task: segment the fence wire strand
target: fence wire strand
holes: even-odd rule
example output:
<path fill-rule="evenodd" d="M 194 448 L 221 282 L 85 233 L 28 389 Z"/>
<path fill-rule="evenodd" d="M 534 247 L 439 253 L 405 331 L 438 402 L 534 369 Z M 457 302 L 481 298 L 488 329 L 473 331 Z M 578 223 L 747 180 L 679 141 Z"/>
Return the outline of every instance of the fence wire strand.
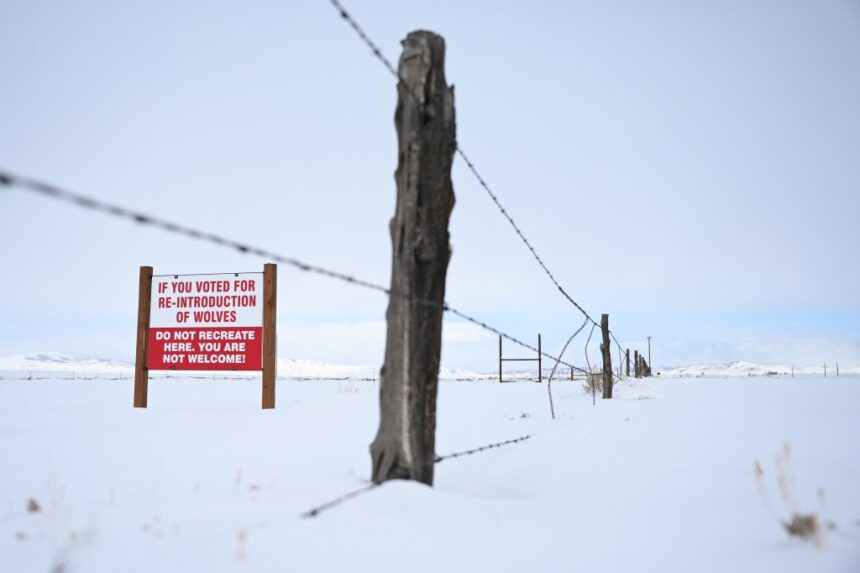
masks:
<path fill-rule="evenodd" d="M 458 143 L 456 147 L 456 152 L 464 161 L 469 169 L 480 185 L 487 193 L 500 212 L 512 227 L 519 238 L 525 245 L 544 272 L 564 298 L 570 302 L 586 319 L 596 325 L 597 323 L 583 307 L 571 297 L 555 277 L 508 211 L 501 203 L 497 195 L 490 187 L 473 162 Z M 341 17 L 353 30 L 372 53 L 398 82 L 406 87 L 407 92 L 416 100 L 421 101 L 410 89 L 390 60 L 383 54 L 377 43 L 373 41 L 351 14 L 338 0 L 329 0 Z"/>
<path fill-rule="evenodd" d="M 537 348 L 507 333 L 442 302 L 435 301 L 396 291 L 353 276 L 308 263 L 261 248 L 215 234 L 172 222 L 124 207 L 96 199 L 37 180 L 22 177 L 0 170 L 0 187 L 23 190 L 68 203 L 80 208 L 95 211 L 142 225 L 146 225 L 163 231 L 214 244 L 221 247 L 235 250 L 242 254 L 249 254 L 293 267 L 301 271 L 315 274 L 361 287 L 395 297 L 403 298 L 413 302 L 435 307 L 459 317 L 464 320 L 533 352 L 538 352 Z M 541 351 L 541 355 L 552 360 L 560 360 L 560 358 Z M 566 366 L 577 369 L 573 364 L 561 361 Z"/>
<path fill-rule="evenodd" d="M 435 457 L 433 462 L 437 464 L 445 460 L 468 456 L 491 449 L 500 447 L 525 441 L 533 437 L 533 434 L 529 434 L 517 438 L 495 443 L 480 447 Z"/>
<path fill-rule="evenodd" d="M 353 276 L 314 265 L 211 233 L 168 221 L 62 189 L 40 181 L 20 177 L 0 171 L 0 186 L 29 190 L 56 199 L 66 201 L 78 206 L 170 232 L 235 250 L 243 254 L 251 254 L 293 267 L 299 270 L 324 276 L 396 297 L 406 298 L 417 303 L 438 307 L 526 349 L 552 360 L 581 372 L 586 371 L 545 352 L 450 306 L 446 303 L 411 296 L 407 293 L 401 293 Z M 559 282 L 506 208 L 478 170 L 474 163 L 458 144 L 456 151 L 480 185 L 485 191 L 558 291 L 594 326 L 598 324 L 582 306 L 572 298 Z M 372 54 L 413 98 L 419 98 L 408 87 L 393 64 L 339 0 L 328 0 L 340 16 L 370 50 Z M 609 334 L 619 343 L 610 329 Z M 588 371 L 592 370 L 589 362 Z"/>
<path fill-rule="evenodd" d="M 301 518 L 312 518 L 317 516 L 321 513 L 351 499 L 358 497 L 371 491 L 381 486 L 385 482 L 379 483 L 373 482 L 363 487 L 338 497 L 330 501 L 314 507 L 301 514 Z"/>
<path fill-rule="evenodd" d="M 310 509 L 301 514 L 301 518 L 312 518 L 327 510 L 335 507 L 351 499 L 358 497 L 384 485 L 387 481 L 382 482 L 373 482 L 361 488 L 352 491 Z M 437 464 L 450 459 L 455 459 L 472 455 L 485 451 L 525 441 L 533 437 L 533 433 L 517 438 L 462 451 L 444 455 L 437 455 L 426 465 Z"/>

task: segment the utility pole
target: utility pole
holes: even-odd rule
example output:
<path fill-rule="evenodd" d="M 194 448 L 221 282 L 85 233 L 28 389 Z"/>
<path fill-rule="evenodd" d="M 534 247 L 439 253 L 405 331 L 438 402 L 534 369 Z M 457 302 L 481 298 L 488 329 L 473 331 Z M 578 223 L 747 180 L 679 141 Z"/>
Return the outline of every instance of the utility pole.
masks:
<path fill-rule="evenodd" d="M 827 375 L 827 366 L 826 361 L 823 366 L 824 368 L 824 377 L 828 376 Z"/>
<path fill-rule="evenodd" d="M 651 354 L 651 336 L 647 336 L 648 344 L 648 364 L 649 368 L 653 368 L 653 364 Z"/>

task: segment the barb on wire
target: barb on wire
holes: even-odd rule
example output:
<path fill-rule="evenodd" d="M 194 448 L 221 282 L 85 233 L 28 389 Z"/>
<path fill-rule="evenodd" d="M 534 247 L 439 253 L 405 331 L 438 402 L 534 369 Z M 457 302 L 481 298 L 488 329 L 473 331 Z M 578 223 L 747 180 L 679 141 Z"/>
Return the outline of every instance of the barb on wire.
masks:
<path fill-rule="evenodd" d="M 413 296 L 407 293 L 400 292 L 339 272 L 331 270 L 218 235 L 167 221 L 163 219 L 89 197 L 37 180 L 20 177 L 0 170 L 0 186 L 32 192 L 54 199 L 70 203 L 78 207 L 91 210 L 156 228 L 171 233 L 199 240 L 235 250 L 242 254 L 249 254 L 294 267 L 301 271 L 316 274 L 421 304 L 432 306 L 451 313 L 473 324 L 500 336 L 526 349 L 537 352 L 536 348 L 506 333 L 460 311 L 451 307 L 447 303 Z M 541 351 L 543 356 L 553 360 L 558 358 Z M 562 361 L 564 365 L 575 368 L 573 365 Z"/>
<path fill-rule="evenodd" d="M 552 369 L 549 377 L 547 387 L 552 419 L 555 420 L 555 415 L 553 398 L 551 390 L 551 386 L 552 380 L 558 366 L 558 362 L 556 362 Z M 585 327 L 588 323 L 587 317 L 578 329 L 572 334 L 564 345 L 559 355 L 560 360 L 563 356 L 568 346 L 573 340 Z"/>
<path fill-rule="evenodd" d="M 370 48 L 373 55 L 387 68 L 389 72 L 400 80 L 399 74 L 389 59 L 387 59 L 378 46 L 374 43 L 357 22 L 338 0 L 329 0 L 333 7 L 338 11 L 340 15 L 356 33 L 363 42 Z"/>
<path fill-rule="evenodd" d="M 480 185 L 488 194 L 501 213 L 511 225 L 515 232 L 531 253 L 533 257 L 565 299 L 581 312 L 588 321 L 597 324 L 584 308 L 571 297 L 558 281 L 509 213 L 504 207 L 490 187 L 458 143 L 455 151 L 463 160 Z M 389 59 L 385 57 L 378 45 L 373 41 L 353 17 L 338 0 L 328 0 L 332 5 L 374 55 L 393 76 L 405 87 L 410 96 L 419 101 L 417 94 L 413 93 Z"/>
<path fill-rule="evenodd" d="M 503 206 L 496 195 L 491 189 L 484 179 L 477 170 L 474 164 L 468 157 L 458 144 L 456 152 L 461 156 L 468 168 L 473 174 L 482 188 L 486 191 L 500 212 L 508 221 L 521 240 L 526 246 L 545 273 L 563 296 L 581 312 L 588 321 L 597 324 L 587 311 L 568 294 L 549 269 L 509 213 Z"/>
<path fill-rule="evenodd" d="M 491 449 L 524 441 L 533 437 L 533 434 L 529 434 L 517 438 L 484 446 L 450 454 L 438 456 L 434 458 L 433 462 L 437 464 L 448 459 L 453 459 L 471 455 Z"/>

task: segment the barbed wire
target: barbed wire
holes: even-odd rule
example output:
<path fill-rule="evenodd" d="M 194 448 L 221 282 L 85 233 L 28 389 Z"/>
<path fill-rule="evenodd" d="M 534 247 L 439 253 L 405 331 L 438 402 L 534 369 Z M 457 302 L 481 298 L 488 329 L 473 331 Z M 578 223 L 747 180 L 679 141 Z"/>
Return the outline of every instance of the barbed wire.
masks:
<path fill-rule="evenodd" d="M 304 512 L 300 516 L 303 518 L 314 518 L 322 512 L 332 508 L 344 502 L 369 492 L 383 485 L 385 482 L 375 483 L 377 482 L 372 482 L 364 487 L 350 492 L 318 506 L 312 508 Z"/>
<path fill-rule="evenodd" d="M 365 494 L 391 481 L 391 480 L 380 482 L 372 482 L 361 488 L 354 490 L 308 510 L 299 515 L 303 518 L 312 518 L 317 516 L 322 512 L 337 506 L 349 500 Z M 444 455 L 436 455 L 433 459 L 428 461 L 427 465 L 437 464 L 449 459 L 454 459 L 469 456 L 481 452 L 511 444 L 522 442 L 531 438 L 534 434 L 528 434 L 518 438 L 490 444 L 480 447 Z"/>
<path fill-rule="evenodd" d="M 476 448 L 439 456 L 435 456 L 433 462 L 437 464 L 449 459 L 454 459 L 471 455 L 491 449 L 524 441 L 533 437 L 533 434 L 529 434 L 513 439 L 499 442 Z"/>
<path fill-rule="evenodd" d="M 385 56 L 381 50 L 371 39 L 357 22 L 338 0 L 329 0 L 330 2 L 340 14 L 341 17 L 347 22 L 360 38 L 371 50 L 373 54 L 388 70 L 393 75 L 399 78 L 399 75 L 395 67 Z"/>
<path fill-rule="evenodd" d="M 37 180 L 18 176 L 0 169 L 0 187 L 31 192 L 69 203 L 77 207 L 94 211 L 175 234 L 211 243 L 218 246 L 235 250 L 242 254 L 253 255 L 293 267 L 301 271 L 319 275 L 417 303 L 435 307 L 455 315 L 472 324 L 552 360 L 559 360 L 559 358 L 539 350 L 535 347 L 507 333 L 442 302 L 427 299 L 396 291 L 347 274 L 311 264 L 210 232 L 203 231 L 184 225 L 171 222 L 121 206 L 96 199 Z M 561 361 L 566 366 L 577 369 L 575 365 Z"/>
<path fill-rule="evenodd" d="M 477 170 L 474 164 L 468 157 L 458 144 L 456 151 L 462 158 L 465 162 L 468 168 L 476 178 L 479 184 L 487 193 L 500 212 L 508 221 L 518 236 L 525 245 L 544 272 L 562 295 L 566 299 L 583 314 L 586 319 L 596 325 L 597 324 L 585 309 L 569 295 L 546 265 L 509 213 L 500 202 L 497 196 L 491 189 L 484 179 Z"/>
<path fill-rule="evenodd" d="M 558 281 L 522 231 L 508 211 L 501 203 L 497 196 L 458 143 L 456 147 L 456 152 L 463 160 L 480 185 L 487 193 L 500 212 L 508 221 L 520 239 L 525 245 L 544 272 L 562 295 L 567 300 L 584 315 L 586 319 L 596 325 L 597 323 L 581 305 L 571 297 Z M 350 13 L 338 0 L 328 0 L 333 6 L 373 54 L 399 83 L 403 85 L 407 91 L 415 100 L 420 102 L 420 99 L 411 89 L 388 58 L 386 58 L 379 46 L 374 42 Z"/>

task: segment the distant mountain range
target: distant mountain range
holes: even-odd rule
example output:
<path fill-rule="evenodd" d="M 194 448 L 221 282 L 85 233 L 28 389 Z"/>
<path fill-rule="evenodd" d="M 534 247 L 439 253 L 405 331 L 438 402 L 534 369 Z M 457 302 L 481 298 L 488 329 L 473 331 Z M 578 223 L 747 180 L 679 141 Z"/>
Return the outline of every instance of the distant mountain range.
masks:
<path fill-rule="evenodd" d="M 111 360 L 82 354 L 59 352 L 40 352 L 0 357 L 0 373 L 67 373 L 115 375 L 132 375 L 134 368 L 133 363 Z M 784 364 L 766 364 L 740 361 L 724 364 L 700 364 L 660 369 L 654 372 L 662 377 L 738 377 L 774 375 L 787 376 L 792 374 L 792 366 Z M 278 375 L 290 378 L 315 379 L 378 379 L 379 366 L 337 365 L 314 360 L 280 359 L 278 363 Z M 497 372 L 481 374 L 461 369 L 441 368 L 439 378 L 447 380 L 460 380 L 497 379 Z M 823 375 L 823 366 L 794 366 L 794 375 Z M 512 380 L 538 377 L 535 370 L 505 372 L 505 378 Z M 847 368 L 841 367 L 840 375 L 860 375 L 860 367 Z M 836 375 L 835 365 L 828 365 L 828 375 Z M 567 377 L 567 368 L 556 376 Z M 550 372 L 544 369 L 544 380 Z"/>

